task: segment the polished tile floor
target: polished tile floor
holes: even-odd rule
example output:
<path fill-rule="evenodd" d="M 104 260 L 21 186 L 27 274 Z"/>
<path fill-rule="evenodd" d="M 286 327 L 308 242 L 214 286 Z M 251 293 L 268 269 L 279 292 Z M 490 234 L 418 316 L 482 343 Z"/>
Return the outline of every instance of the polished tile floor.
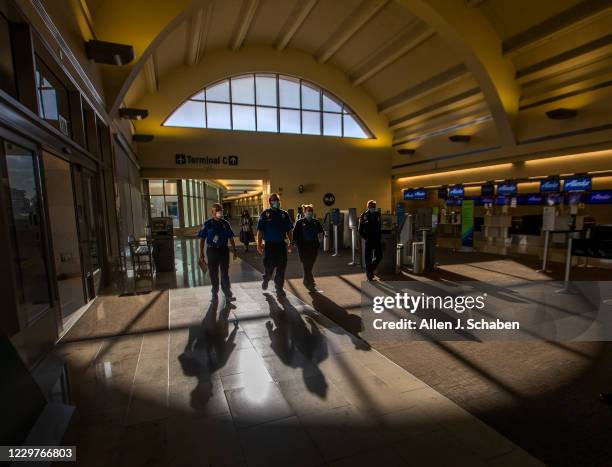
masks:
<path fill-rule="evenodd" d="M 292 295 L 283 300 L 262 292 L 254 269 L 239 260 L 232 266 L 244 280 L 234 279 L 235 302 L 211 302 L 210 285 L 169 290 L 168 326 L 142 328 L 142 332 L 98 338 L 95 334 L 61 345 L 58 350 L 69 362 L 74 398 L 80 413 L 78 464 L 90 466 L 114 465 L 121 466 L 158 465 L 162 466 L 243 465 L 266 466 L 367 465 L 419 465 L 520 466 L 541 465 L 537 460 L 442 395 Z"/>

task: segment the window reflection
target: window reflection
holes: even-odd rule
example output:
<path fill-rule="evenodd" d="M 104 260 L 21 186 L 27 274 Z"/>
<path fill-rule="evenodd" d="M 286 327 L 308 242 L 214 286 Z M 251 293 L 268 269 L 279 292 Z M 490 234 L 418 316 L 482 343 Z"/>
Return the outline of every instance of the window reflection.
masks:
<path fill-rule="evenodd" d="M 11 237 L 11 244 L 13 255 L 19 305 L 24 312 L 26 321 L 30 322 L 50 307 L 50 301 L 48 283 L 48 274 L 43 243 L 39 189 L 37 182 L 38 165 L 33 153 L 12 143 L 4 142 L 4 148 L 8 182 L 7 186 L 10 203 L 7 207 L 8 211 L 9 233 Z"/>

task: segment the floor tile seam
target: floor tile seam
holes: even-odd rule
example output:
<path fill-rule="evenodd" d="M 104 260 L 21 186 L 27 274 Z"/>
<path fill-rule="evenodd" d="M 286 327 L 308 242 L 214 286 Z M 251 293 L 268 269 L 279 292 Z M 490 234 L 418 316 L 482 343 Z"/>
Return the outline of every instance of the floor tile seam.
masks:
<path fill-rule="evenodd" d="M 132 382 L 130 389 L 130 393 L 125 415 L 124 425 L 127 425 L 129 414 L 131 409 L 135 383 L 136 379 L 136 375 L 137 373 L 143 346 L 144 338 L 141 337 L 141 344 L 137 362 Z"/>

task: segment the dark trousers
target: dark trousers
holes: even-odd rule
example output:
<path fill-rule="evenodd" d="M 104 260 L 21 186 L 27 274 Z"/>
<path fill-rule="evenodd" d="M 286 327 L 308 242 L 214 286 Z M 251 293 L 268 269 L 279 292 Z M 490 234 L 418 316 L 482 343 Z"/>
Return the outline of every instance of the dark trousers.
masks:
<path fill-rule="evenodd" d="M 225 294 L 230 292 L 230 283 L 228 271 L 229 271 L 229 248 L 220 248 L 208 247 L 207 252 L 208 264 L 213 293 L 217 293 L 219 289 L 219 274 L 220 276 L 221 288 Z"/>
<path fill-rule="evenodd" d="M 303 264 L 304 274 L 303 282 L 305 286 L 314 286 L 315 282 L 312 271 L 315 262 L 317 257 L 318 251 L 318 244 L 315 242 L 303 242 L 298 247 L 299 256 L 302 263 Z"/>
<path fill-rule="evenodd" d="M 282 290 L 284 285 L 284 279 L 287 262 L 287 245 L 283 242 L 274 243 L 270 242 L 266 242 L 264 248 L 264 256 L 263 260 L 265 272 L 264 275 L 264 280 L 269 280 L 276 269 L 274 277 L 274 281 L 277 292 L 278 291 Z"/>
<path fill-rule="evenodd" d="M 375 270 L 379 264 L 382 258 L 382 245 L 380 241 L 365 241 L 365 258 L 366 274 L 369 279 L 373 278 Z"/>

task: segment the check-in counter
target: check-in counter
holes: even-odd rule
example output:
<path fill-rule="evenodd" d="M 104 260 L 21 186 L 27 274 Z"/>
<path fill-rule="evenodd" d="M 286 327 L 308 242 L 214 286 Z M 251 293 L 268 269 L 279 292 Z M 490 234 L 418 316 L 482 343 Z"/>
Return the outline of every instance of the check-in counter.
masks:
<path fill-rule="evenodd" d="M 490 243 L 506 243 L 510 241 L 509 230 L 512 224 L 512 216 L 508 214 L 495 214 L 493 215 L 487 215 L 484 217 L 484 221 L 482 229 L 485 240 Z"/>

